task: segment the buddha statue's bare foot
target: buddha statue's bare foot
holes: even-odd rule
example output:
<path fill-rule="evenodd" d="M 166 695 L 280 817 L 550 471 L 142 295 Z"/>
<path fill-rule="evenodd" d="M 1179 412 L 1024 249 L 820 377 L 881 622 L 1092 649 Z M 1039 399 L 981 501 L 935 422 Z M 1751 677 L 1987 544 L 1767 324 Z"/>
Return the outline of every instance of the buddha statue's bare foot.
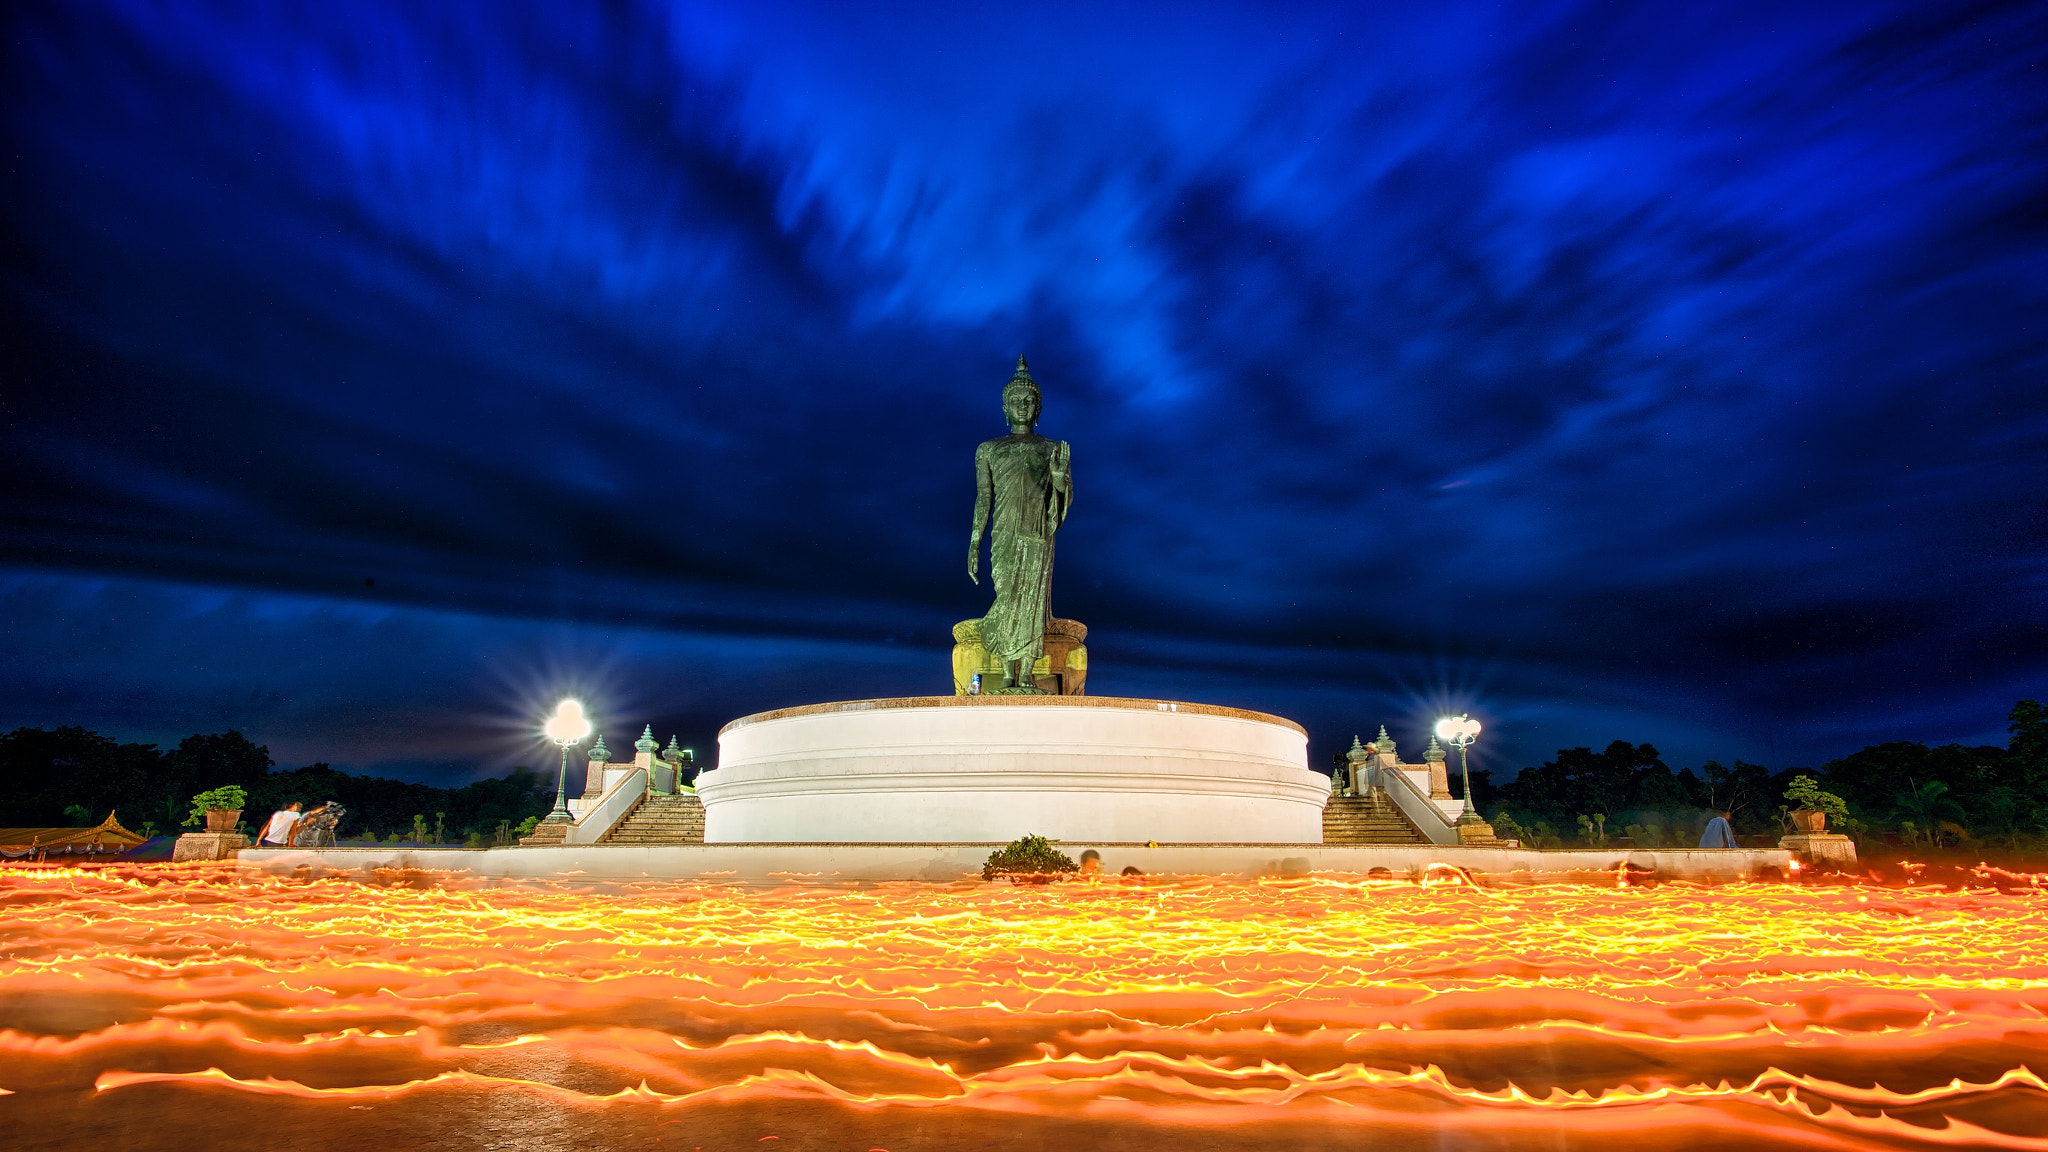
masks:
<path fill-rule="evenodd" d="M 1036 686 L 1028 662 L 1004 662 L 1004 682 L 1002 687 L 992 690 L 991 694 L 1014 695 L 1027 695 L 1046 694 L 1045 690 Z"/>

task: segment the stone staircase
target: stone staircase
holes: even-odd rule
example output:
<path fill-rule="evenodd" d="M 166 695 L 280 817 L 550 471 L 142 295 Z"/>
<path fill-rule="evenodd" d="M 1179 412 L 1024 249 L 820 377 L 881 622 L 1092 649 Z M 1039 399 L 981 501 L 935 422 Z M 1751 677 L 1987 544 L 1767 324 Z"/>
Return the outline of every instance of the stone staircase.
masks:
<path fill-rule="evenodd" d="M 673 795 L 650 794 L 600 842 L 606 844 L 667 844 L 702 843 L 704 839 L 704 812 L 701 802 L 693 792 Z"/>
<path fill-rule="evenodd" d="M 1323 811 L 1322 843 L 1326 845 L 1369 844 L 1421 844 L 1429 842 L 1380 789 L 1373 789 L 1370 795 L 1347 797 L 1332 795 Z"/>

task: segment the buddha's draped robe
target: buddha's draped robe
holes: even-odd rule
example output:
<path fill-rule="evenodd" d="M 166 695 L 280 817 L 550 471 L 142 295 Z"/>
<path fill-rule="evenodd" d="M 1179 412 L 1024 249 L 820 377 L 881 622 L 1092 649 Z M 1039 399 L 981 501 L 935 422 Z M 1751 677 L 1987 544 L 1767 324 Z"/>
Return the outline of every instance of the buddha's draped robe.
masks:
<path fill-rule="evenodd" d="M 1049 615 L 1049 590 L 1055 532 L 1065 518 L 1071 501 L 1070 453 L 1068 444 L 1025 433 L 985 442 L 976 449 L 978 530 L 983 508 L 987 508 L 994 604 L 979 626 L 983 649 L 1005 661 L 1034 660 L 1043 653 L 1044 631 Z"/>

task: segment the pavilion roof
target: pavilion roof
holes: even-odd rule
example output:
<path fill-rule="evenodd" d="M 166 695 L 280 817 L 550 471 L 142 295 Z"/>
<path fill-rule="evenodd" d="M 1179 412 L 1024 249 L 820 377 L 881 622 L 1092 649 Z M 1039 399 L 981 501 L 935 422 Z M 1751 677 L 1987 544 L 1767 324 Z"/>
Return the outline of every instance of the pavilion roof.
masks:
<path fill-rule="evenodd" d="M 130 847 L 142 843 L 147 838 L 121 826 L 111 811 L 105 821 L 94 827 L 38 827 L 0 828 L 0 848 L 19 850 L 24 848 L 96 845 Z"/>

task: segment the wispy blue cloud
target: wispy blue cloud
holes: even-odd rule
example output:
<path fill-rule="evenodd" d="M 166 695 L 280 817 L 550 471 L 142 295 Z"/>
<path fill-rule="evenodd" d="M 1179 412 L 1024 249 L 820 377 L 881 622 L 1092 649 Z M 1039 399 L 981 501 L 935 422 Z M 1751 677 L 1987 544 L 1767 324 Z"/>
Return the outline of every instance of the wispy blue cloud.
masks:
<path fill-rule="evenodd" d="M 1558 740 L 1653 739 L 1724 759 L 1757 729 L 1809 759 L 1888 736 L 1987 738 L 2048 656 L 2048 350 L 2044 5 L 1725 7 L 1584 3 L 1510 12 L 1077 4 L 993 12 L 800 4 L 271 9 L 221 4 L 21 4 L 7 14 L 4 128 L 15 165 L 1 219 L 10 346 L 1 555 L 26 580 L 216 588 L 474 620 L 442 640 L 475 648 L 564 621 L 626 646 L 756 636 L 742 663 L 809 643 L 919 646 L 942 667 L 946 624 L 982 610 L 960 573 L 970 445 L 998 430 L 996 391 L 1021 348 L 1047 385 L 1047 431 L 1075 443 L 1080 494 L 1054 596 L 1149 693 L 1247 699 L 1313 721 L 1319 744 L 1446 684 L 1484 685 L 1469 705 Z M 352 627 L 301 693 L 377 707 L 384 632 Z M 63 722 L 54 676 L 28 660 L 6 671 L 22 724 Z M 92 621 L 54 591 L 9 623 L 54 645 Z M 209 642 L 165 591 L 144 634 L 181 653 Z M 168 683 L 150 732 L 215 714 Z M 330 759 L 376 762 L 381 744 L 337 727 Z M 817 686 L 847 696 L 905 681 L 881 673 Z"/>

